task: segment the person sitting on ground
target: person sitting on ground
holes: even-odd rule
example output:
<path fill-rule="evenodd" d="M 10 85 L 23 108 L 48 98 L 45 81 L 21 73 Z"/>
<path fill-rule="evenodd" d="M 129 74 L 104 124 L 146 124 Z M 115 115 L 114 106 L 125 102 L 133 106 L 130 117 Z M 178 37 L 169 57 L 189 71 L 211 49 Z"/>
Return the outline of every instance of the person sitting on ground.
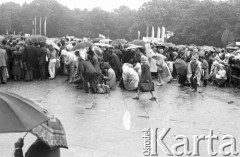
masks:
<path fill-rule="evenodd" d="M 114 70 L 108 66 L 104 66 L 103 69 L 105 72 L 106 76 L 104 76 L 104 78 L 106 81 L 106 85 L 107 85 L 111 88 L 109 89 L 114 89 L 114 88 L 116 84 L 116 76 Z"/>

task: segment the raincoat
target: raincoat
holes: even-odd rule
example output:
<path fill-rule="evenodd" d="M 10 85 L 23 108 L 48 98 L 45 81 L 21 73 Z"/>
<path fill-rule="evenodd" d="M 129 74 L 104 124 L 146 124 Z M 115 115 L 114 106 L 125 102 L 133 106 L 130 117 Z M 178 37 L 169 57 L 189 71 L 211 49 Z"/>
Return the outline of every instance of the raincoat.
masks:
<path fill-rule="evenodd" d="M 160 76 L 162 81 L 165 82 L 167 82 L 171 80 L 172 78 L 171 72 L 170 72 L 169 68 L 164 60 L 167 58 L 165 56 L 160 54 L 156 54 L 155 56 L 152 56 L 156 58 L 156 64 L 159 70 L 161 69 L 162 71 L 159 76 Z"/>
<path fill-rule="evenodd" d="M 197 79 L 198 86 L 199 84 L 200 86 L 201 74 L 201 63 L 198 61 L 195 62 L 197 63 L 193 63 L 192 60 L 189 64 L 188 69 L 187 79 L 188 77 L 189 81 L 193 74 L 194 71 L 194 76 L 192 76 L 198 78 Z"/>
<path fill-rule="evenodd" d="M 124 86 L 125 86 L 126 90 L 133 90 L 137 88 L 138 87 L 139 79 L 138 73 L 134 70 L 131 64 L 127 63 L 125 63 L 122 68 L 123 72 L 122 74 Z"/>
<path fill-rule="evenodd" d="M 157 72 L 157 69 L 156 60 L 151 57 L 155 55 L 155 52 L 151 49 L 150 44 L 147 44 L 145 45 L 146 49 L 146 56 L 148 57 L 150 66 L 150 71 L 153 72 Z"/>

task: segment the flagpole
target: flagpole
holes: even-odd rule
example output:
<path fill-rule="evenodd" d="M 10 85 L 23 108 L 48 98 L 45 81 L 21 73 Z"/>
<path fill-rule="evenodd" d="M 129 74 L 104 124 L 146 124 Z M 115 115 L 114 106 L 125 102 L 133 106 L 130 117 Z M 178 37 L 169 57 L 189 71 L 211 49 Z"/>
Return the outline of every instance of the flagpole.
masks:
<path fill-rule="evenodd" d="M 40 17 L 40 36 L 41 34 L 41 15 Z"/>
<path fill-rule="evenodd" d="M 46 22 L 47 18 L 45 16 L 44 28 L 44 34 L 46 37 Z"/>
<path fill-rule="evenodd" d="M 36 34 L 36 14 L 35 16 L 35 36 Z"/>

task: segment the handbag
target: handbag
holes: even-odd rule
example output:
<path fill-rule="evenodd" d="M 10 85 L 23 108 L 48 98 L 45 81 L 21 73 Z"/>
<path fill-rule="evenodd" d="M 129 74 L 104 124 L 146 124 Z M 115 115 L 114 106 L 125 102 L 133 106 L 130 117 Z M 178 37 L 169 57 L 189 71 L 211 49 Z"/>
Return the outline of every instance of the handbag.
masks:
<path fill-rule="evenodd" d="M 140 91 L 143 92 L 148 92 L 156 90 L 154 88 L 154 83 L 152 82 L 141 82 L 140 85 Z"/>

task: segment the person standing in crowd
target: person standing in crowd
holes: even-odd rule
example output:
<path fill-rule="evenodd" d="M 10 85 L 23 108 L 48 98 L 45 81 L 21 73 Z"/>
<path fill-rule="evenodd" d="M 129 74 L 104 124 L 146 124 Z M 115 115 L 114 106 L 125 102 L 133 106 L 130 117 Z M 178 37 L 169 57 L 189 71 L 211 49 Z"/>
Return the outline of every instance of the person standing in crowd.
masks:
<path fill-rule="evenodd" d="M 89 93 L 89 91 L 88 82 L 90 85 L 91 91 L 94 95 L 96 93 L 97 89 L 95 81 L 96 74 L 96 70 L 95 69 L 91 63 L 91 62 L 87 60 L 83 60 L 83 59 L 80 55 L 79 60 L 79 65 L 76 67 L 78 67 L 77 72 L 77 74 L 80 74 L 81 73 L 84 79 L 84 83 L 85 93 Z"/>
<path fill-rule="evenodd" d="M 5 50 L 7 55 L 7 67 L 8 73 L 10 73 L 12 68 L 12 53 L 11 48 L 8 44 L 7 46 L 7 41 L 8 40 L 4 39 L 3 38 L 1 48 Z"/>
<path fill-rule="evenodd" d="M 76 56 L 72 53 L 67 51 L 64 49 L 63 49 L 61 53 L 61 55 L 62 55 L 65 62 L 65 65 L 67 69 L 68 73 L 68 77 L 66 81 L 68 81 L 68 83 L 73 83 L 74 67 L 77 60 Z"/>
<path fill-rule="evenodd" d="M 40 44 L 36 43 L 35 42 L 34 46 L 36 54 L 36 57 L 33 58 L 34 62 L 33 69 L 33 78 L 35 79 L 39 79 L 41 75 L 40 74 L 39 57 L 38 59 L 37 54 L 39 54 L 41 50 L 40 48 Z"/>
<path fill-rule="evenodd" d="M 50 75 L 49 79 L 54 79 L 55 77 L 55 66 L 57 58 L 57 53 L 55 49 L 54 50 L 53 45 L 50 44 L 49 47 L 49 51 L 47 55 L 48 57 L 49 62 L 48 67 L 49 75 Z"/>
<path fill-rule="evenodd" d="M 33 79 L 33 68 L 35 64 L 34 62 L 34 58 L 37 57 L 36 50 L 35 52 L 35 47 L 33 46 L 31 42 L 27 42 L 29 43 L 24 47 L 24 51 L 22 55 L 23 59 L 22 57 L 23 63 L 24 73 L 24 77 L 25 81 L 32 81 Z"/>
<path fill-rule="evenodd" d="M 118 57 L 112 50 L 109 50 L 109 63 L 115 72 L 117 80 L 118 81 L 120 80 L 122 73 L 122 68 L 121 70 L 122 65 L 119 58 Z"/>
<path fill-rule="evenodd" d="M 48 145 L 39 139 L 37 139 L 28 149 L 26 153 L 25 152 L 25 157 L 60 157 L 60 148 L 56 147 L 57 148 L 52 148 L 48 146 Z M 22 149 L 24 145 L 24 140 L 21 138 L 17 140 L 14 145 L 15 146 L 14 157 L 24 157 Z"/>
<path fill-rule="evenodd" d="M 206 87 L 207 85 L 208 80 L 209 76 L 209 67 L 208 63 L 205 59 L 204 57 L 201 57 L 199 58 L 201 62 L 202 74 L 203 87 Z"/>
<path fill-rule="evenodd" d="M 111 88 L 109 89 L 114 89 L 116 82 L 116 76 L 114 70 L 108 66 L 104 66 L 103 69 L 106 75 L 107 76 L 104 76 L 105 81 L 106 79 L 106 85 L 107 85 Z"/>
<path fill-rule="evenodd" d="M 201 67 L 198 61 L 197 60 L 196 56 L 195 55 L 193 56 L 192 57 L 188 67 L 188 74 L 187 76 L 191 83 L 191 87 L 195 90 L 192 91 L 195 92 L 197 91 L 198 82 L 198 79 L 201 75 Z"/>
<path fill-rule="evenodd" d="M 40 75 L 41 80 L 47 79 L 46 78 L 46 62 L 47 52 L 47 48 L 45 47 L 45 43 L 43 42 L 41 43 L 40 44 L 40 50 L 37 55 L 39 59 L 39 63 Z"/>
<path fill-rule="evenodd" d="M 14 76 L 14 80 L 17 81 L 19 81 L 21 78 L 21 72 L 23 67 L 22 60 L 22 54 L 20 50 L 19 51 L 20 47 L 21 46 L 17 45 L 15 51 L 13 51 L 13 60 L 12 75 Z"/>
<path fill-rule="evenodd" d="M 7 66 L 7 62 L 8 58 L 7 57 L 7 53 L 5 49 L 0 48 L 0 77 L 1 75 L 0 79 L 1 81 L 0 83 L 5 84 L 7 83 L 8 75 Z"/>
<path fill-rule="evenodd" d="M 142 62 L 141 69 L 142 72 L 139 84 L 138 91 L 136 95 L 133 99 L 134 99 L 138 100 L 139 98 L 139 96 L 141 92 L 140 87 L 141 83 L 145 83 L 152 82 L 152 78 L 150 70 L 150 66 L 148 60 L 148 58 L 147 57 L 142 55 L 141 58 L 141 64 Z M 156 100 L 156 98 L 151 90 L 150 92 L 152 96 L 150 99 L 151 100 Z"/>

